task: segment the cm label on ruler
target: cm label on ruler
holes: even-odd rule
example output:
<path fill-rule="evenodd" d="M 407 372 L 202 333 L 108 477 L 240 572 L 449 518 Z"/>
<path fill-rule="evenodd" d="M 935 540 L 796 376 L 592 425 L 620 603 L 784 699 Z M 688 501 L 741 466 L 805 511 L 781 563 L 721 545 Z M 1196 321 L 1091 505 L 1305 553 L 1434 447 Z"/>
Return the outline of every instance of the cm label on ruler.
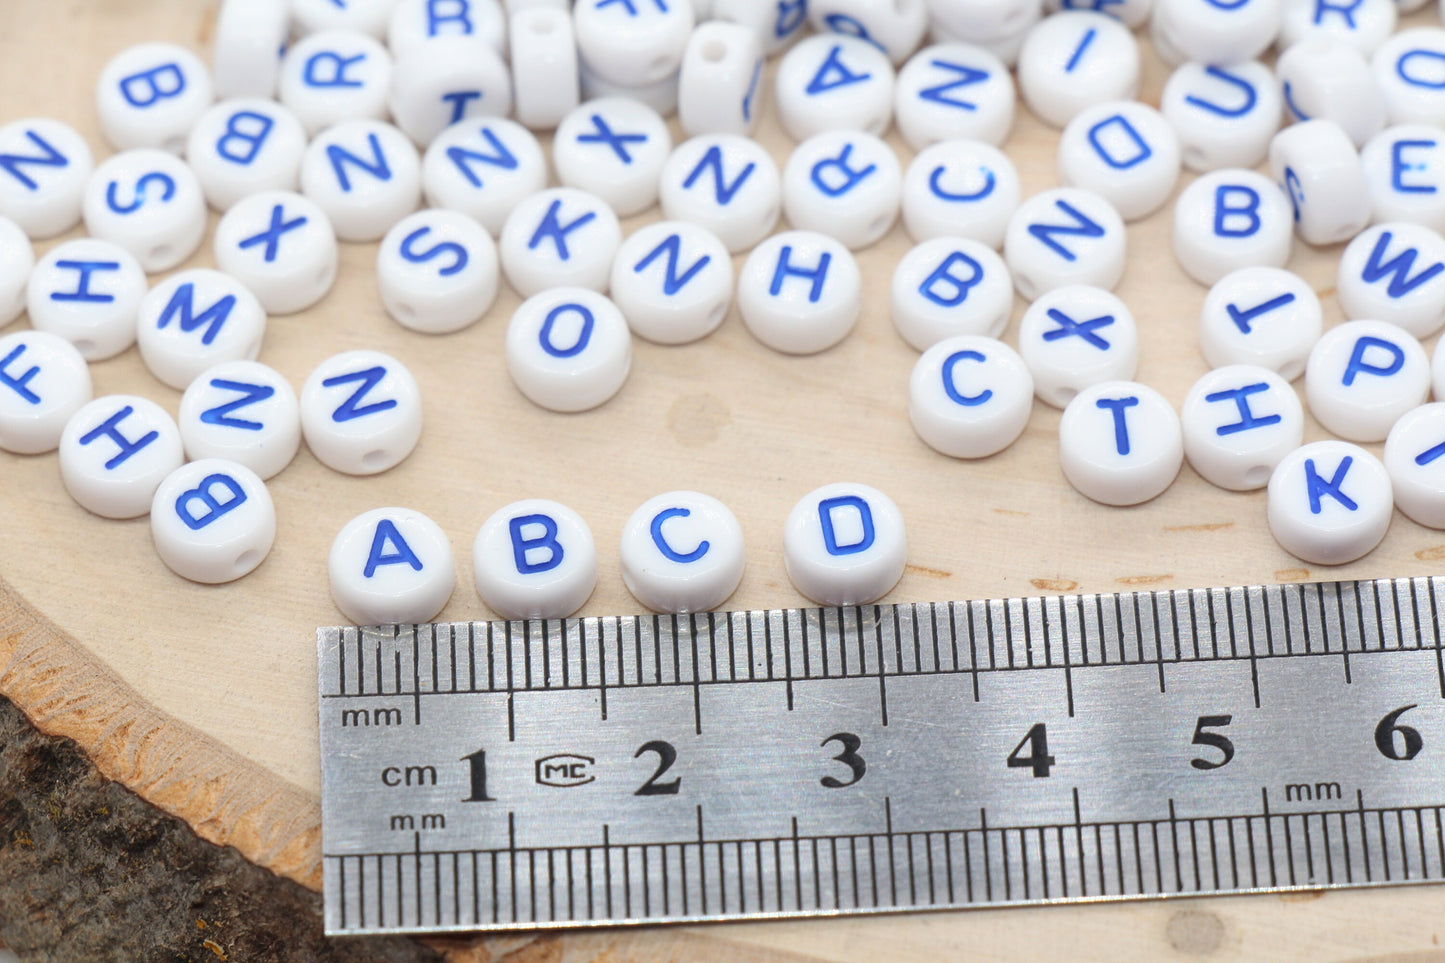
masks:
<path fill-rule="evenodd" d="M 373 887 L 407 889 L 391 857 L 437 875 L 432 925 L 484 925 L 831 911 L 1438 878 L 1445 873 L 1445 841 L 1436 807 L 1445 801 L 1445 671 L 1439 642 L 1440 583 L 1419 579 L 858 608 L 331 630 L 321 632 L 324 840 L 329 887 L 349 864 L 353 888 L 375 861 Z M 567 852 L 566 907 L 531 905 L 541 877 L 554 904 L 561 868 L 540 869 L 534 854 Z M 457 919 L 445 924 L 440 897 L 446 864 L 475 869 L 478 881 L 450 880 Z M 513 869 L 490 884 L 498 903 L 489 917 L 486 878 L 498 856 Z M 632 874 L 641 894 L 658 893 L 666 906 L 631 905 Z M 613 890 L 595 876 L 621 876 L 622 903 L 597 901 Z M 353 926 L 367 901 L 354 892 L 345 898 Z M 389 922 L 378 904 L 371 925 L 398 926 Z"/>

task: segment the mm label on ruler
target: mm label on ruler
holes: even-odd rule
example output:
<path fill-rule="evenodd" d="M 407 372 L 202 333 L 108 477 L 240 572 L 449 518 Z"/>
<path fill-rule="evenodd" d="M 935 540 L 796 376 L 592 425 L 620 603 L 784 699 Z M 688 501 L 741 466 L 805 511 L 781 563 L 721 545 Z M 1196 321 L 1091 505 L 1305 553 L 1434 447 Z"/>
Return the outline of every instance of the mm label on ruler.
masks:
<path fill-rule="evenodd" d="M 325 931 L 335 935 L 757 918 L 1434 881 L 1445 879 L 1445 664 L 1440 643 L 1445 580 L 1435 577 L 946 603 L 319 630 Z"/>

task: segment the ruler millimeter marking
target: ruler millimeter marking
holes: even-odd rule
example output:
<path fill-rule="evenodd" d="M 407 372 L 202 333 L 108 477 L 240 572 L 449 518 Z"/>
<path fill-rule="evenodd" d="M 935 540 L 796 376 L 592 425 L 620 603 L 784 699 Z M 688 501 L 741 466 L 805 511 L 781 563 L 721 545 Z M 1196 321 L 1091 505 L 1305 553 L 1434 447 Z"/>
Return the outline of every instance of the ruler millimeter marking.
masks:
<path fill-rule="evenodd" d="M 1442 647 L 1445 577 L 960 602 L 319 630 L 326 930 L 333 935 L 792 916 L 1445 880 L 1445 662 Z"/>

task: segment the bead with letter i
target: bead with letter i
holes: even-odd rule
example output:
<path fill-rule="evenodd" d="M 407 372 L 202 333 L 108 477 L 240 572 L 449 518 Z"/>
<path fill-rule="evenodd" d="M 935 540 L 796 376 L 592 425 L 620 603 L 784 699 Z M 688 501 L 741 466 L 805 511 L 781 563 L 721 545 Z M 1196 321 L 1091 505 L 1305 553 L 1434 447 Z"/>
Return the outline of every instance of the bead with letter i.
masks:
<path fill-rule="evenodd" d="M 1061 128 L 1086 107 L 1108 101 L 1133 99 L 1138 92 L 1140 80 L 1140 58 L 1137 40 L 1126 26 L 1103 13 L 1081 10 L 1066 10 L 1042 20 L 1029 31 L 1020 52 L 1017 73 L 1019 90 L 1026 105 L 1048 125 Z"/>
<path fill-rule="evenodd" d="M 1396 422 L 1386 439 L 1382 460 L 1390 476 L 1395 504 L 1406 515 L 1420 524 L 1437 529 L 1445 528 L 1445 402 L 1436 402 L 1411 409 Z"/>
<path fill-rule="evenodd" d="M 1215 368 L 1238 364 L 1263 366 L 1280 374 L 1288 382 L 1304 373 L 1306 361 L 1323 328 L 1323 311 L 1318 296 L 1304 278 L 1278 267 L 1246 267 L 1230 273 L 1213 284 L 1205 298 L 1199 321 L 1199 347 L 1206 363 Z"/>

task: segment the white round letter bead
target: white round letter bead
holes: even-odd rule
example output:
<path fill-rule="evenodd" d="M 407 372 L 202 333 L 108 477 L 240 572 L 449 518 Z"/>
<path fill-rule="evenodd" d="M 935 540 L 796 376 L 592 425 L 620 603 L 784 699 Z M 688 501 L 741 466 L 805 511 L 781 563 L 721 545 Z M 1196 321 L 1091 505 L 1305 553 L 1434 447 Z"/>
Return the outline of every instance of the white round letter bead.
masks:
<path fill-rule="evenodd" d="M 377 251 L 376 274 L 382 301 L 391 317 L 406 328 L 427 333 L 445 333 L 460 330 L 480 320 L 496 300 L 500 278 L 496 243 L 481 225 L 466 215 L 455 211 L 427 209 L 404 218 L 388 232 Z"/>
<path fill-rule="evenodd" d="M 1323 36 L 1304 40 L 1286 49 L 1278 58 L 1275 68 L 1289 122 L 1319 118 L 1333 120 L 1341 126 L 1358 148 L 1384 127 L 1387 115 L 1384 100 L 1375 82 L 1369 66 L 1362 55 L 1345 41 Z"/>
<path fill-rule="evenodd" d="M 1033 378 L 1035 394 L 1045 403 L 1060 409 L 1068 405 L 1079 391 L 1101 382 L 1132 380 L 1138 365 L 1138 340 L 1136 323 L 1126 304 L 1107 290 L 1085 286 L 1067 286 L 1044 293 L 1028 307 L 1020 321 L 1019 350 Z"/>
<path fill-rule="evenodd" d="M 1293 247 L 1293 214 L 1289 200 L 1273 181 L 1251 170 L 1221 169 L 1200 176 L 1179 194 L 1174 207 L 1173 245 L 1176 258 L 1187 274 L 1203 285 L 1211 285 L 1232 271 L 1247 267 L 1284 267 Z"/>
<path fill-rule="evenodd" d="M 1007 67 L 991 52 L 969 44 L 949 43 L 927 47 L 913 55 L 898 73 L 895 89 L 894 118 L 900 134 L 913 150 L 920 150 L 932 143 L 963 137 L 1001 147 L 1012 130 L 1014 118 L 1015 87 Z"/>
<path fill-rule="evenodd" d="M 509 284 L 524 298 L 556 287 L 584 287 L 601 293 L 607 290 L 613 260 L 621 241 L 621 228 L 616 214 L 600 197 L 579 189 L 562 187 L 539 191 L 519 203 L 505 221 L 499 239 L 500 262 Z"/>
<path fill-rule="evenodd" d="M 1013 305 L 1013 283 L 1005 263 L 992 248 L 980 242 L 960 237 L 938 237 L 913 247 L 898 262 L 891 281 L 891 317 L 901 337 L 916 350 L 924 351 L 941 340 L 961 335 L 977 335 L 997 339 L 1006 327 Z"/>
<path fill-rule="evenodd" d="M 603 200 L 617 215 L 625 217 L 644 211 L 656 201 L 660 175 L 673 146 L 665 123 L 655 110 L 638 101 L 615 97 L 589 101 L 568 114 L 558 125 L 553 140 L 553 161 L 559 181 L 565 186 L 587 191 Z"/>
<path fill-rule="evenodd" d="M 507 27 L 503 7 L 495 0 L 396 0 L 391 10 L 386 31 L 387 46 L 394 56 L 399 60 L 439 39 L 460 38 L 484 45 L 503 56 L 507 49 Z"/>
<path fill-rule="evenodd" d="M 1285 0 L 1155 0 L 1150 22 L 1151 38 L 1162 59 L 1169 63 L 1187 61 L 1228 66 L 1256 58 L 1269 48 L 1280 28 L 1284 14 Z"/>
<path fill-rule="evenodd" d="M 895 78 L 892 64 L 882 51 L 863 39 L 832 33 L 811 36 L 797 44 L 780 59 L 775 77 L 775 99 L 781 125 L 796 142 L 827 130 L 839 128 L 862 130 L 881 137 L 891 123 Z"/>
<path fill-rule="evenodd" d="M 784 558 L 786 571 L 796 590 L 818 604 L 839 606 L 872 603 L 888 593 L 902 576 L 906 564 L 907 543 L 903 516 L 895 503 L 883 493 L 866 485 L 845 482 L 823 486 L 804 496 L 790 512 L 784 527 Z"/>
<path fill-rule="evenodd" d="M 624 316 L 609 298 L 587 288 L 550 288 L 525 300 L 514 312 L 507 329 L 505 347 L 507 369 L 518 389 L 533 403 L 553 411 L 578 412 L 597 407 L 615 395 L 625 382 L 631 367 L 631 336 Z"/>
<path fill-rule="evenodd" d="M 1445 403 L 1437 402 L 1413 409 L 1401 417 L 1391 429 L 1384 446 L 1383 461 L 1391 480 L 1395 505 L 1406 515 L 1420 524 L 1437 529 L 1445 528 L 1445 442 Z"/>
<path fill-rule="evenodd" d="M 855 250 L 873 245 L 892 227 L 898 215 L 902 186 L 902 169 L 892 149 L 879 138 L 863 132 L 838 129 L 817 134 L 796 146 L 783 169 L 784 211 L 794 228 L 828 234 Z"/>
<path fill-rule="evenodd" d="M 97 105 L 101 129 L 107 141 L 118 151 L 146 148 L 162 149 L 176 155 L 183 153 L 187 133 L 213 100 L 211 81 L 206 65 L 194 54 L 182 47 L 165 43 L 147 43 L 130 47 L 118 54 L 102 69 L 96 87 Z"/>
<path fill-rule="evenodd" d="M 1291 382 L 1304 373 L 1306 360 L 1322 331 L 1323 314 L 1320 302 L 1310 285 L 1297 275 L 1279 268 L 1255 267 L 1236 270 L 1217 281 L 1207 294 L 1200 314 L 1199 343 L 1205 362 L 1215 368 L 1231 365 L 1253 365 L 1272 370 Z"/>
<path fill-rule="evenodd" d="M 385 36 L 390 17 L 397 0 L 342 0 L 341 4 L 333 0 L 290 0 L 292 16 L 296 24 L 298 34 L 304 35 L 331 30 L 348 30 L 359 31 L 378 38 Z"/>
<path fill-rule="evenodd" d="M 842 243 L 826 235 L 803 231 L 789 231 L 772 236 L 755 247 L 743 265 L 738 280 L 737 304 L 745 325 L 756 339 L 777 351 L 792 354 L 813 354 L 837 344 L 852 330 L 860 314 L 862 293 L 861 276 L 853 255 Z"/>
<path fill-rule="evenodd" d="M 72 344 L 59 336 L 36 330 L 24 330 L 0 338 L 0 449 L 20 454 L 36 454 L 55 450 L 69 417 L 92 398 L 92 382 L 86 362 Z"/>
<path fill-rule="evenodd" d="M 290 31 L 290 0 L 222 0 L 215 27 L 212 55 L 213 82 L 216 96 L 220 98 L 254 97 L 269 98 L 275 96 L 282 54 Z"/>
<path fill-rule="evenodd" d="M 218 222 L 213 242 L 215 259 L 219 269 L 237 279 L 259 299 L 269 315 L 292 314 L 313 305 L 328 293 L 335 280 L 338 264 L 337 238 L 326 215 L 312 200 L 291 192 L 275 191 L 253 195 L 235 204 Z"/>
<path fill-rule="evenodd" d="M 1425 124 L 1407 124 L 1388 128 L 1369 140 L 1360 151 L 1360 158 L 1371 202 L 1373 223 L 1403 221 L 1420 224 L 1438 232 L 1445 231 L 1445 150 L 1441 150 L 1444 138 L 1439 127 Z"/>
<path fill-rule="evenodd" d="M 156 550 L 167 567 L 184 578 L 204 584 L 220 584 L 240 578 L 259 566 L 273 546 L 276 529 L 274 504 L 264 481 L 246 466 L 222 459 L 208 458 L 184 464 L 168 475 L 156 490 L 150 510 L 151 533 Z"/>
<path fill-rule="evenodd" d="M 881 49 L 894 65 L 902 63 L 922 42 L 928 26 L 928 8 L 922 0 L 808 0 L 807 11 L 809 22 L 816 31 L 858 37 Z"/>
<path fill-rule="evenodd" d="M 137 344 L 145 365 L 160 381 L 181 391 L 201 373 L 224 361 L 254 360 L 260 350 L 268 316 L 255 296 L 235 279 L 212 269 L 193 269 L 174 274 L 152 288 L 139 304 L 137 320 Z"/>
<path fill-rule="evenodd" d="M 361 625 L 427 622 L 436 617 L 449 599 L 455 586 L 455 566 L 451 545 L 444 531 L 425 514 L 402 507 L 386 507 L 361 514 L 346 524 L 331 545 L 328 562 L 332 600 L 347 619 Z"/>
<path fill-rule="evenodd" d="M 1276 464 L 1302 443 L 1304 423 L 1303 409 L 1294 391 L 1279 373 L 1252 365 L 1232 365 L 1212 370 L 1197 381 L 1186 396 L 1181 413 L 1185 455 L 1196 472 L 1209 482 L 1226 490 L 1245 491 L 1265 487 Z"/>
<path fill-rule="evenodd" d="M 136 342 L 136 311 L 147 290 L 146 274 L 131 253 L 112 243 L 91 238 L 82 238 L 60 243 L 39 260 L 30 278 L 26 293 L 29 321 L 35 329 L 58 335 L 71 342 L 87 361 L 101 361 L 118 355 Z"/>
<path fill-rule="evenodd" d="M 1177 134 L 1184 166 L 1196 171 L 1253 167 L 1264 159 L 1271 139 L 1279 127 L 1283 101 L 1272 71 L 1257 61 L 1247 61 L 1226 68 L 1198 63 L 1182 63 L 1168 78 L 1160 98 L 1160 109 Z"/>
<path fill-rule="evenodd" d="M 307 378 L 300 396 L 301 425 L 307 445 L 320 462 L 337 471 L 353 475 L 373 475 L 394 467 L 410 454 L 421 436 L 422 412 L 419 388 L 412 374 L 398 360 L 375 350 L 353 350 L 334 355 L 317 366 Z"/>
<path fill-rule="evenodd" d="M 32 118 L 13 122 L 0 128 L 0 156 L 6 159 L 0 166 L 0 216 L 12 220 L 32 239 L 46 239 L 68 231 L 80 221 L 85 187 L 93 170 L 92 154 L 84 138 L 72 128 L 58 121 L 42 118 Z"/>
<path fill-rule="evenodd" d="M 1414 224 L 1397 222 L 1377 225 L 1362 232 L 1347 245 L 1340 257 L 1337 278 L 1337 300 L 1346 318 L 1370 318 L 1395 324 L 1417 338 L 1427 338 L 1445 325 L 1445 239 L 1429 228 Z"/>
<path fill-rule="evenodd" d="M 1343 0 L 1337 3 L 1329 0 L 1283 0 L 1283 17 L 1278 42 L 1281 50 L 1314 37 L 1334 38 L 1346 42 L 1366 56 L 1374 52 L 1394 31 L 1398 16 L 1396 0 Z"/>
<path fill-rule="evenodd" d="M 1310 120 L 1284 128 L 1272 140 L 1269 151 L 1269 163 L 1272 176 L 1290 199 L 1294 213 L 1294 228 L 1301 239 L 1312 245 L 1321 246 L 1342 242 L 1354 236 L 1370 221 L 1370 205 L 1363 170 L 1353 143 L 1338 125 L 1329 120 Z"/>
<path fill-rule="evenodd" d="M 722 21 L 711 21 L 699 25 L 693 32 L 684 55 L 678 78 L 678 118 L 684 132 L 691 136 L 713 133 L 749 134 L 755 126 L 761 107 L 763 55 L 756 33 L 747 27 Z"/>
<path fill-rule="evenodd" d="M 1349 441 L 1371 442 L 1384 440 L 1396 420 L 1407 411 L 1423 403 L 1429 395 L 1431 375 L 1429 359 L 1419 342 L 1397 326 L 1380 321 L 1362 320 L 1343 323 L 1324 333 L 1311 351 L 1306 367 L 1305 386 L 1309 410 L 1324 428 Z"/>
<path fill-rule="evenodd" d="M 511 67 L 514 85 L 513 98 L 515 117 L 523 124 L 533 129 L 552 129 L 578 104 L 580 99 L 579 67 L 571 16 L 565 6 L 561 9 L 537 7 L 518 10 L 511 14 L 508 31 Z"/>
<path fill-rule="evenodd" d="M 692 138 L 675 148 L 659 175 L 659 201 L 665 218 L 692 222 L 714 233 L 733 254 L 746 251 L 769 234 L 778 220 L 781 202 L 781 175 L 769 152 L 754 140 L 737 135 L 716 134 Z"/>
<path fill-rule="evenodd" d="M 258 99 L 240 99 L 220 102 L 204 113 L 190 133 L 185 159 L 193 170 L 211 207 L 223 212 L 246 196 L 268 190 L 295 190 L 299 183 L 299 173 L 307 142 L 305 129 L 290 111 L 274 101 Z"/>
<path fill-rule="evenodd" d="M 617 85 L 640 86 L 652 84 L 677 73 L 694 23 L 691 3 L 660 0 L 580 0 L 573 7 L 574 28 L 581 62 L 600 78 Z"/>
<path fill-rule="evenodd" d="M 303 37 L 292 46 L 283 59 L 278 94 L 280 101 L 296 115 L 311 136 L 333 124 L 352 119 L 381 119 L 385 117 L 393 68 L 391 55 L 378 40 L 366 34 L 348 30 L 329 30 Z"/>
<path fill-rule="evenodd" d="M 209 368 L 186 388 L 179 405 L 178 426 L 187 456 L 192 459 L 223 458 L 246 466 L 264 480 L 275 476 L 291 462 L 299 447 L 301 437 L 299 403 L 290 383 L 270 367 L 255 361 L 231 361 Z"/>
<path fill-rule="evenodd" d="M 144 149 L 116 154 L 96 168 L 87 184 L 83 204 L 84 225 L 91 236 L 117 244 L 134 255 L 149 274 L 164 271 L 189 258 L 202 243 L 207 225 L 206 204 L 202 189 L 192 169 L 176 155 L 166 151 Z"/>
<path fill-rule="evenodd" d="M 1001 150 L 983 142 L 958 139 L 935 143 L 921 150 L 909 164 L 903 179 L 902 212 L 905 229 L 916 242 L 948 235 L 975 239 L 996 249 L 1003 244 L 1008 223 L 1020 205 L 1021 187 L 1015 166 Z"/>
<path fill-rule="evenodd" d="M 74 500 L 90 512 L 108 518 L 122 519 L 140 517 L 149 511 L 153 496 L 161 481 L 184 462 L 181 438 L 173 418 L 160 406 L 144 398 L 127 395 L 110 395 L 95 399 L 79 408 L 67 422 L 59 440 L 59 464 L 63 483 Z"/>
<path fill-rule="evenodd" d="M 1057 287 L 1079 284 L 1111 289 L 1120 281 L 1126 264 L 1126 234 L 1122 218 L 1109 202 L 1090 190 L 1066 187 L 1046 190 L 1029 198 L 1020 205 L 1009 222 L 1004 240 L 1004 255 L 1020 295 L 1031 300 Z"/>
<path fill-rule="evenodd" d="M 535 137 L 517 122 L 501 118 L 489 118 L 464 122 L 447 129 L 432 142 L 425 154 L 422 166 L 423 186 L 427 203 L 433 207 L 456 210 L 474 218 L 495 237 L 500 233 L 507 217 L 521 201 L 545 188 L 547 181 L 547 161 Z"/>
<path fill-rule="evenodd" d="M 634 512 L 623 528 L 620 547 L 621 574 L 626 587 L 646 608 L 662 612 L 691 613 L 714 610 L 731 596 L 741 581 L 746 563 L 742 529 L 733 513 L 720 500 L 692 491 L 674 491 L 649 499 Z"/>
<path fill-rule="evenodd" d="M 1022 358 L 1010 347 L 992 338 L 973 335 L 961 335 L 943 339 L 924 352 L 913 368 L 909 386 L 909 417 L 915 431 L 926 444 L 943 454 L 958 458 L 983 458 L 994 454 L 1010 446 L 1021 435 L 1031 414 L 1034 390 L 1033 379 Z"/>
<path fill-rule="evenodd" d="M 1155 390 L 1133 381 L 1118 380 L 1099 383 L 1083 389 L 1068 403 L 1059 422 L 1059 448 L 1062 470 L 1067 480 L 1080 494 L 1106 505 L 1125 506 L 1143 503 L 1163 493 L 1177 476 L 1183 460 L 1182 431 L 1179 418 L 1167 400 Z"/>
<path fill-rule="evenodd" d="M 450 125 L 478 116 L 505 116 L 511 113 L 513 98 L 511 74 L 501 54 L 471 38 L 461 37 L 442 37 L 428 42 L 397 60 L 392 76 L 389 103 L 390 112 L 397 126 L 417 144 L 425 146 Z"/>
<path fill-rule="evenodd" d="M 12 221 L 0 215 L 0 329 L 9 324 L 25 310 L 26 300 L 26 291 L 35 263 L 34 251 L 28 236 Z"/>
<path fill-rule="evenodd" d="M 341 122 L 320 133 L 307 148 L 303 158 L 300 177 L 302 192 L 325 212 L 339 239 L 349 241 L 377 241 L 398 221 L 416 209 L 422 196 L 419 154 L 404 133 L 392 125 L 371 119 Z"/>
<path fill-rule="evenodd" d="M 1117 20 L 1095 11 L 1064 11 L 1041 20 L 1028 34 L 1019 56 L 1018 86 L 1025 103 L 1044 123 L 1061 128 L 1086 107 L 1108 101 L 1133 99 L 1139 90 L 1140 60 L 1137 42 L 1131 31 Z"/>
<path fill-rule="evenodd" d="M 1433 27 L 1404 30 L 1385 41 L 1371 57 L 1373 75 L 1386 104 L 1390 122 L 1395 124 L 1420 123 L 1439 125 L 1445 122 L 1445 30 Z"/>
<path fill-rule="evenodd" d="M 1178 139 L 1167 120 L 1157 110 L 1135 101 L 1113 101 L 1091 106 L 1078 113 L 1063 130 L 1058 146 L 1058 168 L 1062 184 L 1090 189 L 1109 201 L 1126 221 L 1134 221 L 1152 214 L 1169 198 L 1178 179 L 1181 165 Z"/>
<path fill-rule="evenodd" d="M 1369 452 L 1353 444 L 1331 439 L 1302 446 L 1285 457 L 1275 469 L 1268 484 L 1267 517 L 1271 532 L 1282 548 L 1306 562 L 1332 565 L 1345 563 L 1362 557 L 1378 545 L 1388 530 L 1394 507 L 1390 477 L 1383 464 Z"/>
<path fill-rule="evenodd" d="M 613 263 L 610 286 L 611 296 L 634 334 L 660 344 L 684 344 L 704 338 L 721 324 L 732 302 L 734 277 L 730 254 L 718 238 L 700 226 L 679 221 L 664 221 L 642 227 L 627 238 L 619 248 Z"/>
<path fill-rule="evenodd" d="M 512 503 L 494 513 L 481 526 L 473 544 L 473 563 L 476 588 L 484 603 L 497 614 L 505 619 L 563 618 L 578 612 L 593 592 L 597 577 L 597 555 L 591 531 L 580 515 L 560 503 L 542 499 L 528 499 Z"/>

